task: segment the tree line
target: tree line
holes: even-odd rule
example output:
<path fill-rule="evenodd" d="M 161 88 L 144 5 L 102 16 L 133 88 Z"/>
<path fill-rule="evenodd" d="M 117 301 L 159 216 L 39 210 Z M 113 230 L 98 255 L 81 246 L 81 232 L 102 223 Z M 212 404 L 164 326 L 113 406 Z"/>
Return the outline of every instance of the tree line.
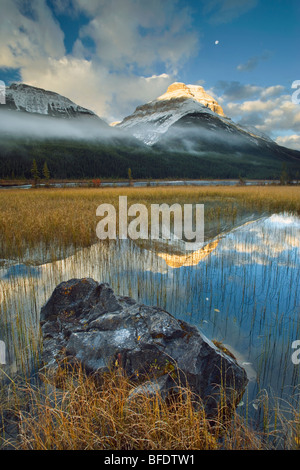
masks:
<path fill-rule="evenodd" d="M 277 179 L 288 180 L 300 171 L 300 162 L 296 160 L 283 162 L 279 159 L 261 158 L 259 164 L 254 164 L 251 155 L 239 159 L 238 165 L 234 155 L 212 152 L 200 155 L 187 153 L 183 151 L 171 152 L 149 148 L 144 146 L 136 147 L 119 143 L 113 144 L 60 141 L 13 141 L 2 139 L 0 143 L 0 179 L 14 178 L 32 180 L 36 183 L 42 178 L 46 183 L 51 179 L 100 179 L 104 178 L 137 179 L 192 178 L 199 179 L 203 178 L 262 179 Z"/>

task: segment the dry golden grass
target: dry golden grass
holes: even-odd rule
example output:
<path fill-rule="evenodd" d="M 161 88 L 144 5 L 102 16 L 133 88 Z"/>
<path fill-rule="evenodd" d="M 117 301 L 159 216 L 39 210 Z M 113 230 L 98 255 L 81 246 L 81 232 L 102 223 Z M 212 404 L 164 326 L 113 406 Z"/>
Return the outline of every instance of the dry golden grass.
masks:
<path fill-rule="evenodd" d="M 176 403 L 165 403 L 157 396 L 134 402 L 128 400 L 133 384 L 118 371 L 107 375 L 103 385 L 100 389 L 94 380 L 80 371 L 65 377 L 63 391 L 57 390 L 48 382 L 46 388 L 36 389 L 28 385 L 21 393 L 26 395 L 27 409 L 18 398 L 12 411 L 17 417 L 19 437 L 15 444 L 20 449 L 82 449 L 135 450 L 242 449 L 263 449 L 268 447 L 268 437 L 275 437 L 289 449 L 300 448 L 300 419 L 299 410 L 294 410 L 293 418 L 288 422 L 278 414 L 278 427 L 264 436 L 257 436 L 236 413 L 228 423 L 217 419 L 213 426 L 206 419 L 203 412 L 194 408 L 191 395 L 186 389 Z M 0 258 L 22 256 L 27 248 L 61 246 L 63 250 L 70 245 L 77 247 L 88 246 L 96 241 L 96 209 L 99 204 L 107 202 L 117 205 L 119 195 L 127 195 L 129 204 L 136 202 L 148 205 L 152 203 L 196 202 L 201 203 L 214 199 L 222 204 L 222 210 L 234 211 L 233 201 L 237 201 L 242 207 L 272 212 L 288 211 L 300 214 L 300 187 L 259 186 L 255 187 L 192 187 L 188 187 L 83 189 L 38 189 L 26 191 L 0 191 Z"/>
<path fill-rule="evenodd" d="M 63 389 L 56 389 L 51 380 L 45 378 L 44 388 L 35 388 L 29 385 L 22 389 L 26 396 L 27 410 L 21 408 L 14 410 L 18 417 L 18 437 L 14 443 L 15 449 L 30 450 L 207 450 L 230 449 L 262 449 L 262 442 L 257 435 L 243 424 L 242 420 L 236 416 L 232 420 L 217 419 L 213 422 L 207 420 L 201 406 L 196 409 L 189 389 L 183 389 L 181 394 L 167 403 L 163 401 L 158 393 L 151 397 L 143 396 L 131 399 L 130 394 L 135 387 L 120 369 L 107 373 L 101 386 L 92 377 L 88 376 L 79 369 L 70 374 L 60 370 L 60 384 Z"/>
<path fill-rule="evenodd" d="M 209 200 L 216 200 L 221 202 L 212 211 L 204 213 L 206 217 L 215 217 L 225 213 L 229 216 L 236 211 L 234 204 L 236 202 L 248 209 L 278 212 L 283 210 L 300 214 L 300 187 L 265 186 L 217 187 L 187 187 L 115 188 L 85 188 L 14 190 L 0 192 L 0 258 L 22 257 L 26 250 L 36 248 L 41 244 L 50 250 L 53 248 L 53 253 L 57 253 L 57 247 L 63 249 L 67 246 L 80 247 L 88 246 L 97 241 L 96 234 L 96 227 L 98 220 L 96 216 L 96 209 L 98 205 L 107 202 L 117 206 L 119 195 L 127 195 L 129 205 L 136 202 L 148 205 L 152 203 L 192 203 L 204 203 Z"/>
<path fill-rule="evenodd" d="M 0 420 L 0 449 L 33 450 L 160 450 L 271 450 L 279 449 L 294 450 L 300 449 L 300 412 L 286 403 L 283 411 L 276 410 L 276 419 L 272 426 L 268 423 L 264 430 L 257 430 L 235 412 L 230 417 L 222 410 L 214 420 L 208 420 L 199 402 L 195 403 L 193 395 L 188 388 L 182 388 L 175 400 L 163 401 L 158 392 L 150 397 L 145 395 L 131 395 L 136 385 L 129 380 L 119 368 L 105 374 L 100 383 L 95 377 L 86 375 L 81 369 L 76 367 L 72 371 L 61 368 L 55 378 L 44 375 L 42 385 L 22 384 L 13 383 L 8 394 L 1 398 L 0 417 L 6 416 L 3 422 L 10 423 L 9 432 L 6 436 Z M 288 410 L 289 418 L 285 417 Z M 267 401 L 264 407 L 268 407 Z"/>

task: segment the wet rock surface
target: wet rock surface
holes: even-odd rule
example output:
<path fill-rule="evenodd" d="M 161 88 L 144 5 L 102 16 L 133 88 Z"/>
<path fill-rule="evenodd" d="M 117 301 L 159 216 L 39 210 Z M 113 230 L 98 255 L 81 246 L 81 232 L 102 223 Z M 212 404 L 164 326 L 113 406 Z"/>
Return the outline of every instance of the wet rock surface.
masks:
<path fill-rule="evenodd" d="M 201 333 L 196 327 L 177 319 L 169 313 L 158 307 L 148 306 L 138 303 L 132 298 L 116 295 L 108 284 L 99 283 L 92 279 L 72 279 L 57 286 L 47 303 L 42 308 L 40 318 L 43 336 L 43 369 L 55 373 L 61 361 L 66 360 L 71 363 L 80 363 L 88 373 L 100 374 L 114 367 L 121 367 L 132 380 L 137 382 L 137 393 L 152 394 L 155 389 L 165 399 L 170 393 L 178 391 L 178 386 L 189 386 L 194 394 L 202 400 L 208 415 L 214 415 L 221 402 L 231 407 L 237 404 L 243 393 L 248 381 L 245 370 L 231 357 L 218 348 Z"/>

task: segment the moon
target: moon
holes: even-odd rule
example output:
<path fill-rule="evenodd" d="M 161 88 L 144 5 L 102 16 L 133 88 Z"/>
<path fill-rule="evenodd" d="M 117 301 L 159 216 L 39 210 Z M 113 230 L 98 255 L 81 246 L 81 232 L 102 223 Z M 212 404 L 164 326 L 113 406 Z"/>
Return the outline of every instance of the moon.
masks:
<path fill-rule="evenodd" d="M 215 43 L 215 45 L 218 45 L 219 44 L 219 40 L 216 40 Z"/>

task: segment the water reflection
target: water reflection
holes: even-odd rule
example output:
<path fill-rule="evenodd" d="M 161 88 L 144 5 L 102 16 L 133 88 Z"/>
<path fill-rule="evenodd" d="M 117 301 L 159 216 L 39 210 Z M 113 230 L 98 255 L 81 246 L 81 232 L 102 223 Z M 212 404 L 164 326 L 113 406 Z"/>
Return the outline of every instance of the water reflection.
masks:
<path fill-rule="evenodd" d="M 24 264 L 17 264 L 9 267 L 6 271 L 2 278 L 5 279 L 10 279 L 16 277 L 37 277 L 41 274 L 38 268 Z"/>
<path fill-rule="evenodd" d="M 209 241 L 193 253 L 178 252 L 174 247 L 161 244 L 157 246 L 148 242 L 135 243 L 130 240 L 117 241 L 109 244 L 100 243 L 79 251 L 65 259 L 28 269 L 21 265 L 0 267 L 0 296 L 1 308 L 0 337 L 8 346 L 7 373 L 22 368 L 30 356 L 30 352 L 38 337 L 40 308 L 49 297 L 57 284 L 72 278 L 90 277 L 96 280 L 110 283 L 114 290 L 121 295 L 129 295 L 148 305 L 159 305 L 178 317 L 197 325 L 208 337 L 222 341 L 231 349 L 246 369 L 250 379 L 246 399 L 253 402 L 261 390 L 272 391 L 275 396 L 285 396 L 291 401 L 295 386 L 299 385 L 299 367 L 291 362 L 293 340 L 300 339 L 300 257 L 300 218 L 281 213 L 249 222 Z M 256 404 L 252 412 L 258 412 Z"/>

